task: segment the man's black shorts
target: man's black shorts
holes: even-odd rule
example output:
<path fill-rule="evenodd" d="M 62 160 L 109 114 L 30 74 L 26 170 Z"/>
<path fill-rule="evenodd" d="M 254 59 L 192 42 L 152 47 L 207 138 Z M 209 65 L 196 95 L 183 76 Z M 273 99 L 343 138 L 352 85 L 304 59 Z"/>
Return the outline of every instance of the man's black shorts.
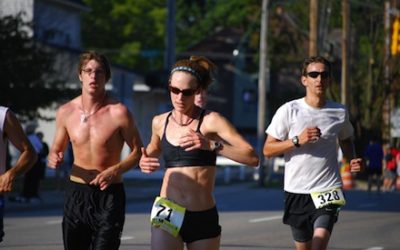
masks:
<path fill-rule="evenodd" d="M 64 215 L 62 224 L 64 245 L 66 250 L 85 250 L 89 249 L 104 250 L 111 250 L 118 249 L 120 244 L 120 238 L 122 233 L 125 217 L 125 194 L 124 187 L 122 183 L 113 184 L 105 190 L 100 190 L 98 186 L 70 182 L 66 195 L 64 207 Z"/>

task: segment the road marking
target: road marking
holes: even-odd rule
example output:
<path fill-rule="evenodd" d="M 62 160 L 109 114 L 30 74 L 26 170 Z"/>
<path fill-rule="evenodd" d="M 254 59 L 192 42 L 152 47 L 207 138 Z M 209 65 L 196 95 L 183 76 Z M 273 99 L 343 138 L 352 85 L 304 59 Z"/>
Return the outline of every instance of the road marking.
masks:
<path fill-rule="evenodd" d="M 136 237 L 132 236 L 122 236 L 121 239 L 121 241 L 134 239 Z"/>
<path fill-rule="evenodd" d="M 62 222 L 62 220 L 49 220 L 51 221 L 47 221 L 46 224 L 51 225 L 57 224 L 61 224 Z"/>
<path fill-rule="evenodd" d="M 382 250 L 385 248 L 383 247 L 378 246 L 376 247 L 372 247 L 364 249 L 365 250 Z"/>
<path fill-rule="evenodd" d="M 265 217 L 253 219 L 249 220 L 250 223 L 255 223 L 267 221 L 277 220 L 278 219 L 282 219 L 282 216 L 284 215 L 279 215 L 275 216 Z"/>

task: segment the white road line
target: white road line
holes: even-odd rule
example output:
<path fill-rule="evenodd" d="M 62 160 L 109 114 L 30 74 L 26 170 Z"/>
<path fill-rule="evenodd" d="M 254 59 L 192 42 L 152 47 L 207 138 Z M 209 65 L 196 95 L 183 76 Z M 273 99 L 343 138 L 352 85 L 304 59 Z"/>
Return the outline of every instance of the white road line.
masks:
<path fill-rule="evenodd" d="M 256 223 L 260 222 L 269 221 L 275 220 L 282 219 L 282 216 L 284 215 L 279 215 L 275 216 L 265 217 L 253 219 L 249 220 L 250 223 Z"/>
<path fill-rule="evenodd" d="M 57 224 L 61 224 L 62 222 L 62 220 L 49 220 L 51 221 L 47 221 L 46 224 L 51 225 Z"/>
<path fill-rule="evenodd" d="M 132 236 L 122 236 L 121 239 L 121 241 L 134 239 L 136 237 Z"/>
<path fill-rule="evenodd" d="M 377 247 L 372 247 L 364 249 L 365 250 L 383 250 L 384 248 L 385 247 L 375 246 Z"/>

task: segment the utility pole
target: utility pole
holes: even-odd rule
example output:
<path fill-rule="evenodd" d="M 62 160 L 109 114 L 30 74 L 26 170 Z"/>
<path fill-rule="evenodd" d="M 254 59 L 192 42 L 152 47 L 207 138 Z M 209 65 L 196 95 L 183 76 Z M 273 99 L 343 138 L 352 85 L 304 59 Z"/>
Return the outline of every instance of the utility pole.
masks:
<path fill-rule="evenodd" d="M 350 30 L 349 21 L 350 14 L 349 7 L 349 0 L 342 0 L 342 63 L 341 86 L 341 100 L 342 104 L 347 105 L 349 105 L 349 68 L 348 64 L 349 52 L 349 38 L 348 40 Z"/>
<path fill-rule="evenodd" d="M 262 186 L 264 185 L 265 175 L 264 162 L 263 147 L 265 135 L 266 113 L 266 100 L 267 90 L 266 92 L 267 81 L 269 81 L 269 69 L 267 60 L 268 60 L 267 32 L 268 28 L 268 0 L 263 0 L 262 3 L 261 24 L 260 41 L 260 49 L 259 70 L 258 93 L 258 114 L 257 133 L 259 154 L 260 158 L 259 175 L 259 185 Z"/>
<path fill-rule="evenodd" d="M 389 79 L 390 75 L 390 69 L 389 65 L 390 59 L 390 37 L 391 33 L 390 26 L 390 22 L 391 18 L 390 17 L 391 5 L 389 0 L 385 0 L 384 27 L 385 38 L 384 47 L 384 87 L 385 91 L 384 94 L 385 98 L 383 106 L 382 115 L 383 122 L 382 135 L 382 140 L 389 142 L 390 140 L 390 100 L 391 94 L 387 92 L 389 89 L 390 83 Z"/>
<path fill-rule="evenodd" d="M 318 47 L 317 43 L 318 35 L 318 0 L 310 0 L 310 21 L 309 26 L 310 24 L 309 41 L 309 56 L 314 56 L 318 55 Z"/>
<path fill-rule="evenodd" d="M 166 46 L 164 64 L 165 69 L 169 70 L 171 68 L 175 61 L 175 0 L 168 0 L 167 3 L 167 25 L 166 42 Z"/>

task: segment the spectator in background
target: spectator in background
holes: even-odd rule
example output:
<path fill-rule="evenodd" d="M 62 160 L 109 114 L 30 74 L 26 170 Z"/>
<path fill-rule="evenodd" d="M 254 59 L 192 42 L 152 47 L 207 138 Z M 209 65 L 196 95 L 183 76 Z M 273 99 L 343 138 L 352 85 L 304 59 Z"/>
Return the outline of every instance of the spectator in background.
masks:
<path fill-rule="evenodd" d="M 396 167 L 397 163 L 396 162 L 396 158 L 399 153 L 399 151 L 393 146 L 386 145 L 388 146 L 385 148 L 384 167 L 384 174 L 383 191 L 385 192 L 390 191 L 388 192 L 394 191 L 395 185 L 394 187 L 397 174 L 396 171 Z"/>
<path fill-rule="evenodd" d="M 48 145 L 43 142 L 43 132 L 34 133 L 35 128 L 28 124 L 27 129 L 28 138 L 35 150 L 38 156 L 38 160 L 36 162 L 29 171 L 25 173 L 24 179 L 23 188 L 22 192 L 20 196 L 16 198 L 17 201 L 22 202 L 40 202 L 41 200 L 39 195 L 40 181 L 44 178 L 44 174 L 46 167 L 46 160 L 49 150 Z"/>
<path fill-rule="evenodd" d="M 377 192 L 380 193 L 381 182 L 382 174 L 382 166 L 384 155 L 383 149 L 381 145 L 375 138 L 371 138 L 364 152 L 364 157 L 366 161 L 366 170 L 368 177 L 368 191 L 370 194 L 373 182 L 375 182 L 377 186 Z"/>
<path fill-rule="evenodd" d="M 198 92 L 200 93 L 196 93 L 194 103 L 195 101 L 195 105 L 199 107 L 204 108 L 206 107 L 208 101 L 207 90 L 203 89 Z"/>
<path fill-rule="evenodd" d="M 396 167 L 397 165 L 396 171 L 397 175 L 396 180 L 396 189 L 400 191 L 400 150 L 397 154 L 396 159 Z"/>
<path fill-rule="evenodd" d="M 44 179 L 46 174 L 45 173 L 47 165 L 47 156 L 49 153 L 49 147 L 47 143 L 43 140 L 43 136 L 44 136 L 42 132 L 38 132 L 37 135 L 37 136 L 40 140 L 42 144 L 42 150 L 39 152 L 38 157 L 38 174 L 40 178 L 39 182 L 38 189 L 37 193 L 39 194 L 40 185 L 40 181 Z"/>

